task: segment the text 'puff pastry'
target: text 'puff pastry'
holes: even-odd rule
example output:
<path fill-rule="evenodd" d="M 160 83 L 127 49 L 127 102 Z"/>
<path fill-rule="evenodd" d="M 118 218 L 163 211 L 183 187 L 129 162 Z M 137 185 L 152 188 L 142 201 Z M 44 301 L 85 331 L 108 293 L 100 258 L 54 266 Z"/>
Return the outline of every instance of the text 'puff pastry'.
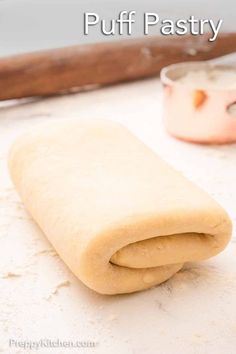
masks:
<path fill-rule="evenodd" d="M 215 255 L 224 249 L 230 239 L 231 231 L 231 222 L 225 211 L 208 195 L 173 169 L 120 124 L 103 120 L 68 120 L 45 124 L 18 138 L 11 150 L 9 158 L 9 166 L 12 179 L 27 209 L 61 257 L 75 275 L 90 288 L 102 294 L 128 293 L 145 289 L 164 282 L 181 269 L 185 262 L 203 260 Z"/>

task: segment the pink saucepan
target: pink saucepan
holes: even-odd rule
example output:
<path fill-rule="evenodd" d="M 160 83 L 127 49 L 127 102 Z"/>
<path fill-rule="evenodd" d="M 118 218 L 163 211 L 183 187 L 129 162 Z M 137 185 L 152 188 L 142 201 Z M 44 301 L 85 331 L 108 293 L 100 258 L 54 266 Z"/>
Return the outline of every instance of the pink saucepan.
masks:
<path fill-rule="evenodd" d="M 189 85 L 177 80 L 182 77 L 189 71 L 200 70 L 207 70 L 213 67 L 220 70 L 225 70 L 236 69 L 236 66 L 224 65 L 218 65 L 207 62 L 190 62 L 186 63 L 175 64 L 164 68 L 161 73 L 161 78 L 164 89 L 164 123 L 167 130 L 171 135 L 183 140 L 200 143 L 219 144 L 236 142 L 236 88 L 225 88 L 213 87 L 207 88 Z"/>

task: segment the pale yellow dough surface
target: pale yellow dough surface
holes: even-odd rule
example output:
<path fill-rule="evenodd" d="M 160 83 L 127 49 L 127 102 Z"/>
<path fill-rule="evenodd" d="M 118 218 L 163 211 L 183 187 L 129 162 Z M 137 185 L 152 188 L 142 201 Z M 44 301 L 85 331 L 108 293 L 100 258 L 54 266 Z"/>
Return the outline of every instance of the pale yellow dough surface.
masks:
<path fill-rule="evenodd" d="M 128 293 L 148 288 L 161 283 L 171 277 L 188 261 L 199 261 L 215 255 L 224 249 L 230 239 L 231 231 L 231 222 L 227 214 L 211 197 L 170 167 L 153 152 L 121 125 L 110 121 L 100 120 L 65 120 L 67 121 L 44 124 L 19 138 L 12 147 L 9 158 L 9 168 L 14 183 L 27 209 L 64 261 L 76 276 L 90 288 L 102 294 Z"/>

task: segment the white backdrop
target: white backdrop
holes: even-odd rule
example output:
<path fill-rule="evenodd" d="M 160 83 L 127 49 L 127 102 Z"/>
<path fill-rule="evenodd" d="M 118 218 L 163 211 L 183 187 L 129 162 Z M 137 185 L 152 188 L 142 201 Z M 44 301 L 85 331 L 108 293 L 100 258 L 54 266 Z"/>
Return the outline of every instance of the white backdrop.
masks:
<path fill-rule="evenodd" d="M 235 30 L 235 0 L 158 0 L 83 0 L 0 0 L 0 56 L 3 56 L 15 53 L 36 50 L 44 48 L 58 47 L 85 42 L 92 42 L 102 40 L 110 40 L 115 38 L 105 37 L 99 33 L 98 29 L 93 29 L 92 33 L 87 37 L 83 35 L 83 12 L 95 12 L 99 13 L 100 17 L 106 19 L 116 18 L 120 10 L 135 10 L 137 13 L 137 21 L 133 31 L 135 36 L 142 35 L 143 29 L 141 21 L 144 12 L 156 12 L 163 18 L 188 18 L 191 14 L 199 18 L 210 18 L 214 20 L 223 19 L 223 24 L 222 28 L 226 30 Z"/>

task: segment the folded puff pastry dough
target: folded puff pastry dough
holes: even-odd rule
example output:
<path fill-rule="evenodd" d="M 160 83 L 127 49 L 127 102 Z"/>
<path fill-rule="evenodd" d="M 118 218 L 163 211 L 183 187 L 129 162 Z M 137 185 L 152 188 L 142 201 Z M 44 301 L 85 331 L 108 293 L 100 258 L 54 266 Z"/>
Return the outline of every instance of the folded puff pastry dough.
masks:
<path fill-rule="evenodd" d="M 211 197 L 174 170 L 120 124 L 103 120 L 69 120 L 43 125 L 19 138 L 12 147 L 9 159 L 10 172 L 13 180 L 27 209 L 53 245 L 60 256 L 76 276 L 89 287 L 102 294 L 128 293 L 148 288 L 166 281 L 182 267 L 185 262 L 203 260 L 215 255 L 224 249 L 230 239 L 231 231 L 231 223 L 227 214 Z"/>

